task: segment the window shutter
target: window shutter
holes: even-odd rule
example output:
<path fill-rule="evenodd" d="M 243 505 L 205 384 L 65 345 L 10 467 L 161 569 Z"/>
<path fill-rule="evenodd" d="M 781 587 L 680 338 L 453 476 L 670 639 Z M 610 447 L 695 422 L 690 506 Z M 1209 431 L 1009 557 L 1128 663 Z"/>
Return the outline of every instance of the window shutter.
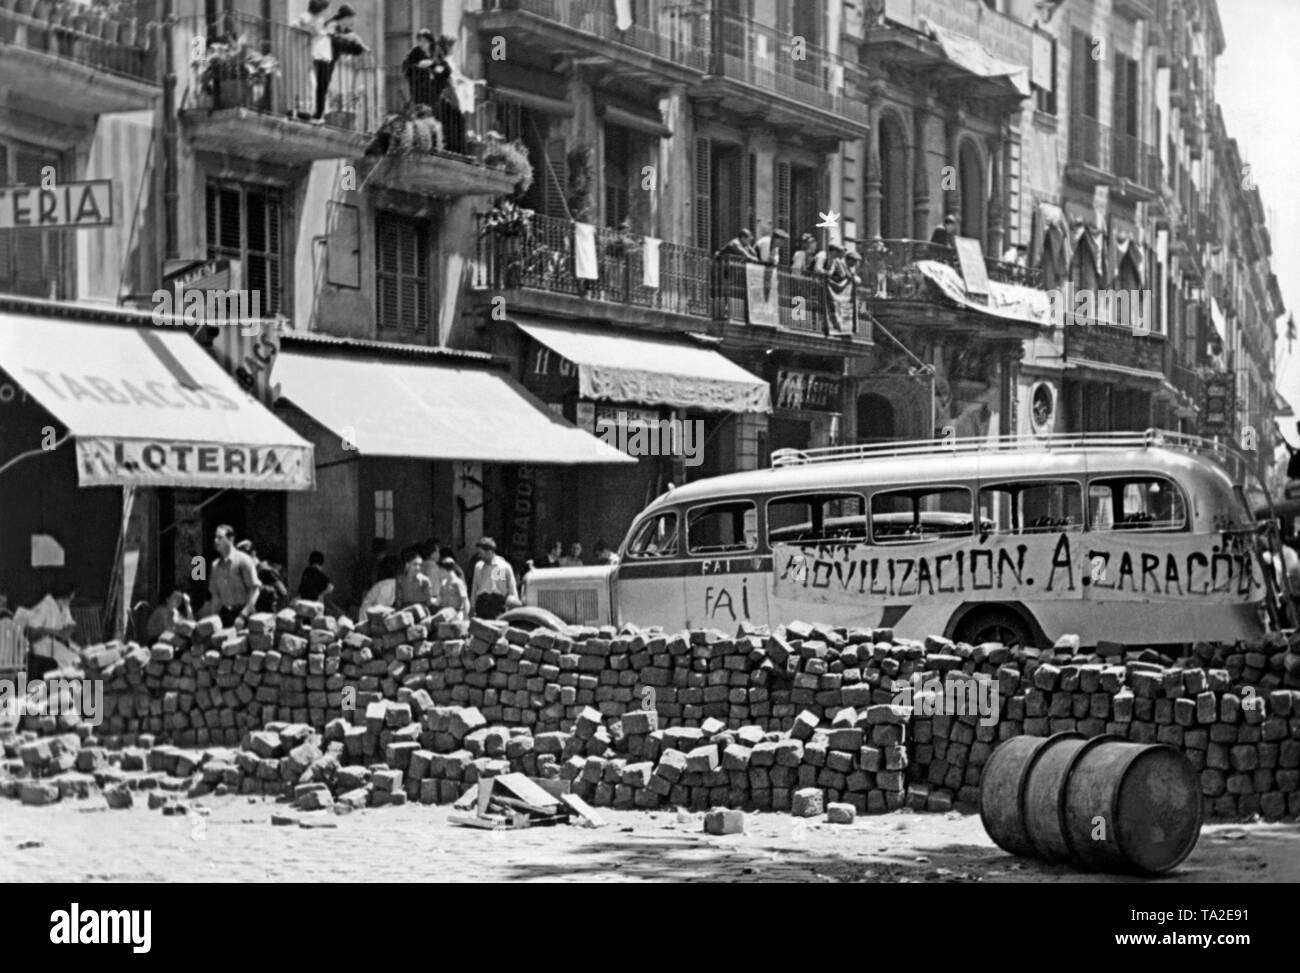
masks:
<path fill-rule="evenodd" d="M 568 172 L 565 142 L 563 138 L 552 138 L 545 142 L 546 171 L 544 175 L 545 187 L 543 198 L 544 215 L 562 219 L 571 219 L 565 197 L 567 192 Z"/>
<path fill-rule="evenodd" d="M 381 217 L 376 226 L 377 300 L 377 322 L 380 329 L 392 329 L 399 320 L 397 277 L 399 260 L 397 232 L 391 220 Z"/>
<path fill-rule="evenodd" d="M 749 228 L 757 235 L 761 233 L 760 229 L 757 224 L 756 188 L 757 184 L 757 155 L 751 151 L 747 156 L 747 161 L 745 172 L 744 198 L 745 202 L 744 225 Z"/>
<path fill-rule="evenodd" d="M 776 161 L 775 166 L 774 180 L 775 190 L 775 226 L 791 235 L 791 245 L 794 246 L 794 236 L 791 226 L 791 169 L 788 161 Z"/>
<path fill-rule="evenodd" d="M 711 228 L 711 180 L 712 176 L 710 139 L 705 138 L 695 138 L 694 167 L 694 238 L 696 247 L 707 250 L 713 250 Z"/>
<path fill-rule="evenodd" d="M 17 293 L 35 297 L 50 298 L 59 296 L 59 253 L 61 242 L 57 231 L 27 231 L 22 238 L 14 240 L 14 288 Z M 15 153 L 16 183 L 23 185 L 40 185 L 42 167 L 47 164 L 56 165 L 55 160 L 18 149 Z"/>
<path fill-rule="evenodd" d="M 11 289 L 14 275 L 13 260 L 14 250 L 13 239 L 16 234 L 15 230 L 1 230 L 0 235 L 0 279 Z M 0 185 L 9 185 L 17 181 L 10 178 L 9 167 L 9 148 L 0 142 Z"/>
<path fill-rule="evenodd" d="M 1084 107 L 1086 103 L 1085 87 L 1088 61 L 1090 54 L 1087 34 L 1076 29 L 1072 31 L 1071 44 L 1070 85 L 1070 104 L 1072 113 L 1081 115 L 1086 114 Z"/>

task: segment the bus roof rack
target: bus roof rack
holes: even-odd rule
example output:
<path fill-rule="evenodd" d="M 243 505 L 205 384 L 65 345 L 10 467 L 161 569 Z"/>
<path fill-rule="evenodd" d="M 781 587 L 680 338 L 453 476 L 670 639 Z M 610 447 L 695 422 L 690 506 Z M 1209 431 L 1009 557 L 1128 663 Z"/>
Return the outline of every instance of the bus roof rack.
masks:
<path fill-rule="evenodd" d="M 1226 466 L 1238 462 L 1249 464 L 1240 454 L 1225 444 L 1198 436 L 1151 428 L 1141 432 L 1108 432 L 1051 434 L 1040 436 L 1008 435 L 1000 436 L 917 440 L 803 449 L 780 449 L 771 454 L 771 468 L 894 457 L 1040 451 L 1064 451 L 1086 449 L 1124 449 L 1162 447 L 1210 455 Z"/>

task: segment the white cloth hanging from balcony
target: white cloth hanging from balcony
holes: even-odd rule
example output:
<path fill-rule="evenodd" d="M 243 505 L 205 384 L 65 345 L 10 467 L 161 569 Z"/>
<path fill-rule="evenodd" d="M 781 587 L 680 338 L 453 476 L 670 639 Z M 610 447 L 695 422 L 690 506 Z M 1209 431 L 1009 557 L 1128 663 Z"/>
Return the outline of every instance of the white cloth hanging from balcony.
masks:
<path fill-rule="evenodd" d="M 660 263 L 659 259 L 661 239 L 652 237 L 644 237 L 643 264 L 643 286 L 647 288 L 659 289 Z"/>
<path fill-rule="evenodd" d="M 588 223 L 574 222 L 574 274 L 577 279 L 595 280 L 599 278 L 595 231 L 595 226 Z"/>
<path fill-rule="evenodd" d="M 615 16 L 615 25 L 617 30 L 621 31 L 625 31 L 633 25 L 632 5 L 630 0 L 613 0 Z"/>

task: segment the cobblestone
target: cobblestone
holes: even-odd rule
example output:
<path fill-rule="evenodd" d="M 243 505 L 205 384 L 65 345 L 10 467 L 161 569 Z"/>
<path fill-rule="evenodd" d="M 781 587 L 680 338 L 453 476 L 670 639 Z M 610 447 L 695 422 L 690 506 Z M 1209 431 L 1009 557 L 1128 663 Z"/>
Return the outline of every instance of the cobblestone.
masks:
<path fill-rule="evenodd" d="M 746 814 L 747 834 L 712 837 L 703 834 L 701 814 L 601 810 L 609 824 L 598 831 L 567 826 L 498 833 L 459 828 L 448 823 L 449 808 L 412 805 L 361 810 L 345 815 L 300 813 L 270 799 L 229 797 L 201 801 L 210 812 L 165 817 L 140 805 L 127 810 L 108 811 L 101 800 L 68 800 L 51 807 L 25 807 L 13 801 L 0 805 L 0 881 L 56 881 L 235 882 L 248 881 L 834 881 L 1082 881 L 1107 879 L 1011 858 L 992 845 L 975 816 L 899 812 L 839 825 L 769 813 Z M 1208 826 L 1191 858 L 1168 881 L 1300 881 L 1300 824 Z M 273 813 L 333 826 L 314 828 L 272 826 Z"/>

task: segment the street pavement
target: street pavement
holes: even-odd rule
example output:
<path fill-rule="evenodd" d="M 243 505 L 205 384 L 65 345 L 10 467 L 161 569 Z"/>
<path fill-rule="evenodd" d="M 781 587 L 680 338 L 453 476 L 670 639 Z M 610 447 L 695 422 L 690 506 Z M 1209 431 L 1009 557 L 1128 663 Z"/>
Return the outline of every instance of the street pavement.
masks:
<path fill-rule="evenodd" d="M 451 808 L 414 805 L 360 810 L 348 815 L 298 813 L 272 799 L 229 796 L 198 800 L 210 813 L 168 816 L 142 806 L 110 812 L 99 798 L 39 808 L 0 802 L 0 880 L 26 882 L 454 881 L 695 881 L 1056 882 L 1136 879 L 1078 874 L 1067 866 L 1046 866 L 1010 857 L 990 843 L 976 815 L 896 813 L 861 818 L 847 827 L 771 813 L 747 815 L 748 833 L 718 838 L 702 834 L 702 815 L 601 810 L 607 826 L 597 830 L 566 826 L 491 833 L 450 824 Z M 1207 825 L 1193 854 L 1168 881 L 1300 881 L 1300 824 Z M 272 814 L 289 814 L 324 827 L 272 826 Z"/>

